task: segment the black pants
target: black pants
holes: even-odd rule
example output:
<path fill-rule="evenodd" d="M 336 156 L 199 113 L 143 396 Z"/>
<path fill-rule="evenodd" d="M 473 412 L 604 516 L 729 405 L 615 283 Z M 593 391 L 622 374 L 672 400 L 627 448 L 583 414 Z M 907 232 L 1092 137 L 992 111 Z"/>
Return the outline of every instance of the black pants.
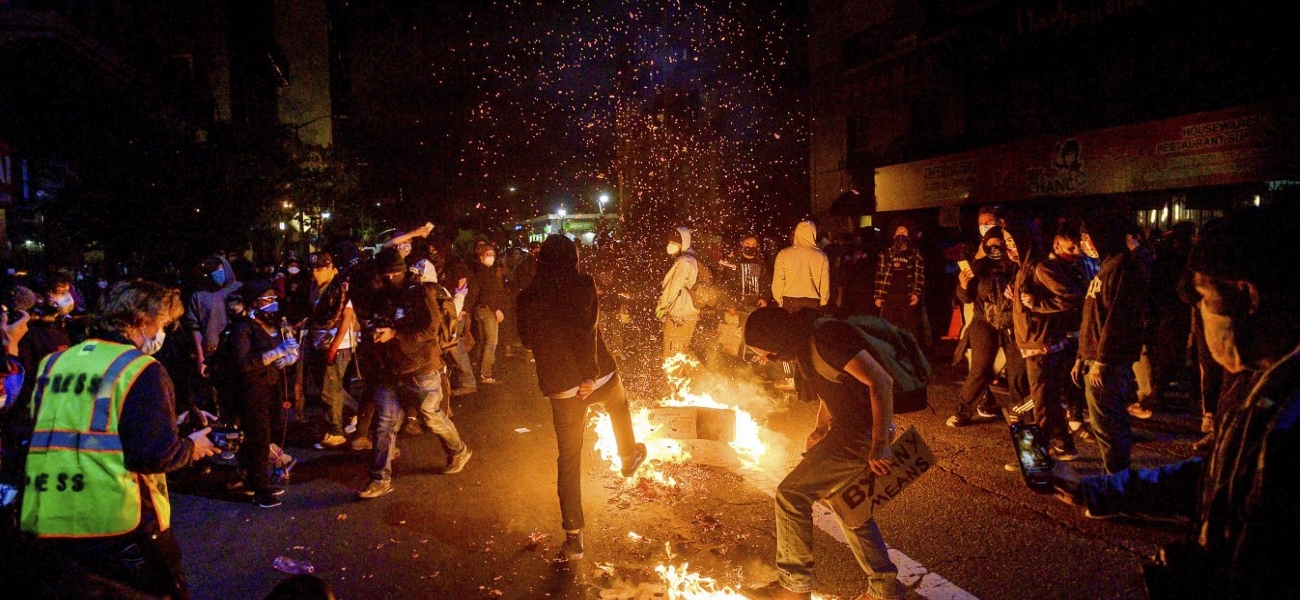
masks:
<path fill-rule="evenodd" d="M 159 597 L 188 598 L 189 594 L 181 563 L 181 551 L 172 534 L 171 529 L 155 534 L 140 532 L 106 538 L 68 539 L 39 541 L 42 551 L 50 553 L 50 558 L 61 563 L 57 581 L 48 582 L 46 590 L 54 592 L 54 597 L 71 597 L 63 592 L 78 596 L 102 597 L 90 591 L 98 590 L 106 597 L 133 597 L 140 593 Z"/>
<path fill-rule="evenodd" d="M 1184 365 L 1186 360 L 1188 341 L 1192 323 L 1190 309 L 1184 304 L 1173 305 L 1154 310 L 1152 335 L 1148 346 L 1151 374 L 1151 400 L 1157 404 L 1161 403 L 1170 382 L 1178 380 L 1184 375 Z"/>
<path fill-rule="evenodd" d="M 270 445 L 272 441 L 273 432 L 281 431 L 281 406 L 284 391 L 278 386 L 252 385 L 239 391 L 239 416 L 240 424 L 245 436 L 237 455 L 239 465 L 247 471 L 248 486 L 255 491 L 264 491 L 271 487 L 270 472 Z"/>
<path fill-rule="evenodd" d="M 1062 402 L 1062 393 L 1073 363 L 1068 352 L 1063 350 L 1048 354 L 1029 356 L 1025 360 L 1031 398 L 1034 403 L 1033 413 L 1035 422 L 1051 440 L 1061 442 L 1068 448 L 1074 448 L 1073 439 L 1069 431 Z"/>
<path fill-rule="evenodd" d="M 1028 394 L 1028 386 L 1024 361 L 1015 343 L 1010 331 L 999 331 L 982 318 L 973 319 L 966 332 L 971 355 L 969 373 L 960 393 L 957 416 L 966 419 L 973 417 L 977 403 L 981 400 L 994 376 L 994 364 L 998 350 L 1002 349 L 1006 357 L 1005 369 L 1009 388 L 1013 401 L 1019 405 Z"/>
<path fill-rule="evenodd" d="M 624 461 L 635 454 L 636 443 L 625 392 L 619 376 L 615 374 L 612 378 L 585 399 L 569 398 L 551 400 L 554 427 L 556 432 L 558 450 L 557 467 L 558 471 L 557 488 L 560 504 L 563 528 L 570 531 L 580 529 L 585 525 L 581 495 L 581 461 L 588 410 L 592 404 L 602 404 L 604 409 L 610 416 L 619 453 Z"/>

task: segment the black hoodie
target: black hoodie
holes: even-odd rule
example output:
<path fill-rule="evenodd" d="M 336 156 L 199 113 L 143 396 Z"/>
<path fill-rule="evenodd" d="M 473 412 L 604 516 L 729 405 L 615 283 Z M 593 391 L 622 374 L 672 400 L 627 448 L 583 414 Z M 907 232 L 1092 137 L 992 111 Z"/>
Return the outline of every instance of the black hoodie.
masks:
<path fill-rule="evenodd" d="M 521 291 L 517 300 L 517 312 L 519 336 L 523 344 L 534 352 L 539 387 L 545 395 L 552 396 L 578 386 L 584 381 L 598 379 L 616 370 L 616 364 L 600 336 L 597 326 L 599 309 L 595 283 L 589 275 L 577 272 L 577 252 L 573 242 L 564 236 L 550 235 L 540 249 L 537 274 L 526 288 Z"/>

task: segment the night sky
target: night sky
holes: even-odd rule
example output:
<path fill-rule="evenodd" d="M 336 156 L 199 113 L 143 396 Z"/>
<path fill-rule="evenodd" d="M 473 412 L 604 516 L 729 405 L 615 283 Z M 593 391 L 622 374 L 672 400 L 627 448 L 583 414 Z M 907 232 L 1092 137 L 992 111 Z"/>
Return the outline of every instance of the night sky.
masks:
<path fill-rule="evenodd" d="M 797 0 L 727 1 L 618 0 L 603 2 L 498 0 L 494 1 L 425 2 L 390 0 L 382 3 L 343 3 L 353 92 L 348 125 L 358 135 L 352 142 L 369 171 L 364 174 L 375 193 L 397 197 L 399 188 L 410 209 L 442 213 L 429 216 L 463 216 L 477 204 L 496 217 L 524 217 L 563 206 L 571 212 L 595 212 L 598 193 L 611 191 L 620 120 L 686 96 L 711 107 L 710 127 L 655 151 L 666 157 L 709 143 L 719 148 L 720 196 L 742 216 L 769 221 L 791 203 L 806 207 L 806 4 Z"/>

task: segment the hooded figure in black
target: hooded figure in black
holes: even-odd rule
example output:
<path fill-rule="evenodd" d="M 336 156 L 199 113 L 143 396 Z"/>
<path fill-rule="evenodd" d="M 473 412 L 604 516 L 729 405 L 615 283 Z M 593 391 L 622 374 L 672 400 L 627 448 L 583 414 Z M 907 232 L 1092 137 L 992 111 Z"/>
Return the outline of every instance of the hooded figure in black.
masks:
<path fill-rule="evenodd" d="M 518 295 L 517 310 L 521 342 L 534 352 L 539 388 L 551 400 L 558 447 L 558 488 L 563 524 L 567 537 L 562 550 L 568 559 L 582 558 L 583 550 L 581 531 L 584 524 L 581 500 L 581 455 L 589 405 L 600 403 L 610 415 L 619 451 L 624 476 L 631 476 L 646 457 L 646 447 L 635 440 L 625 393 L 614 359 L 606 347 L 597 326 L 598 306 L 595 283 L 590 276 L 577 270 L 578 256 L 575 244 L 563 235 L 550 235 L 541 246 L 536 276 Z"/>
<path fill-rule="evenodd" d="M 986 392 L 994 376 L 994 365 L 999 349 L 1005 354 L 1008 385 L 1016 405 L 1020 405 L 1027 390 L 1024 361 L 1016 345 L 1012 328 L 1013 312 L 1012 302 L 1004 294 L 1013 281 L 1017 271 L 1017 263 L 1011 260 L 1001 228 L 994 225 L 982 238 L 980 258 L 974 260 L 970 269 L 959 274 L 956 298 L 965 304 L 973 304 L 973 316 L 964 334 L 963 344 L 958 349 L 970 349 L 970 363 L 968 375 L 960 393 L 957 412 L 947 420 L 947 426 L 960 427 L 973 423 L 976 417 L 990 418 L 997 415 L 998 407 Z"/>

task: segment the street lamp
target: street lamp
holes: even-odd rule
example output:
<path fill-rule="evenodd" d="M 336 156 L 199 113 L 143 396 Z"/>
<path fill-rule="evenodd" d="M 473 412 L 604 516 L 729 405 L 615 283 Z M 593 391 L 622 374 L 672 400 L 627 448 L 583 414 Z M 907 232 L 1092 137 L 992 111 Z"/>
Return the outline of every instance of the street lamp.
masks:
<path fill-rule="evenodd" d="M 598 199 L 598 206 L 600 214 L 603 216 L 603 209 L 605 205 L 609 201 L 610 197 L 607 193 L 602 193 Z"/>

